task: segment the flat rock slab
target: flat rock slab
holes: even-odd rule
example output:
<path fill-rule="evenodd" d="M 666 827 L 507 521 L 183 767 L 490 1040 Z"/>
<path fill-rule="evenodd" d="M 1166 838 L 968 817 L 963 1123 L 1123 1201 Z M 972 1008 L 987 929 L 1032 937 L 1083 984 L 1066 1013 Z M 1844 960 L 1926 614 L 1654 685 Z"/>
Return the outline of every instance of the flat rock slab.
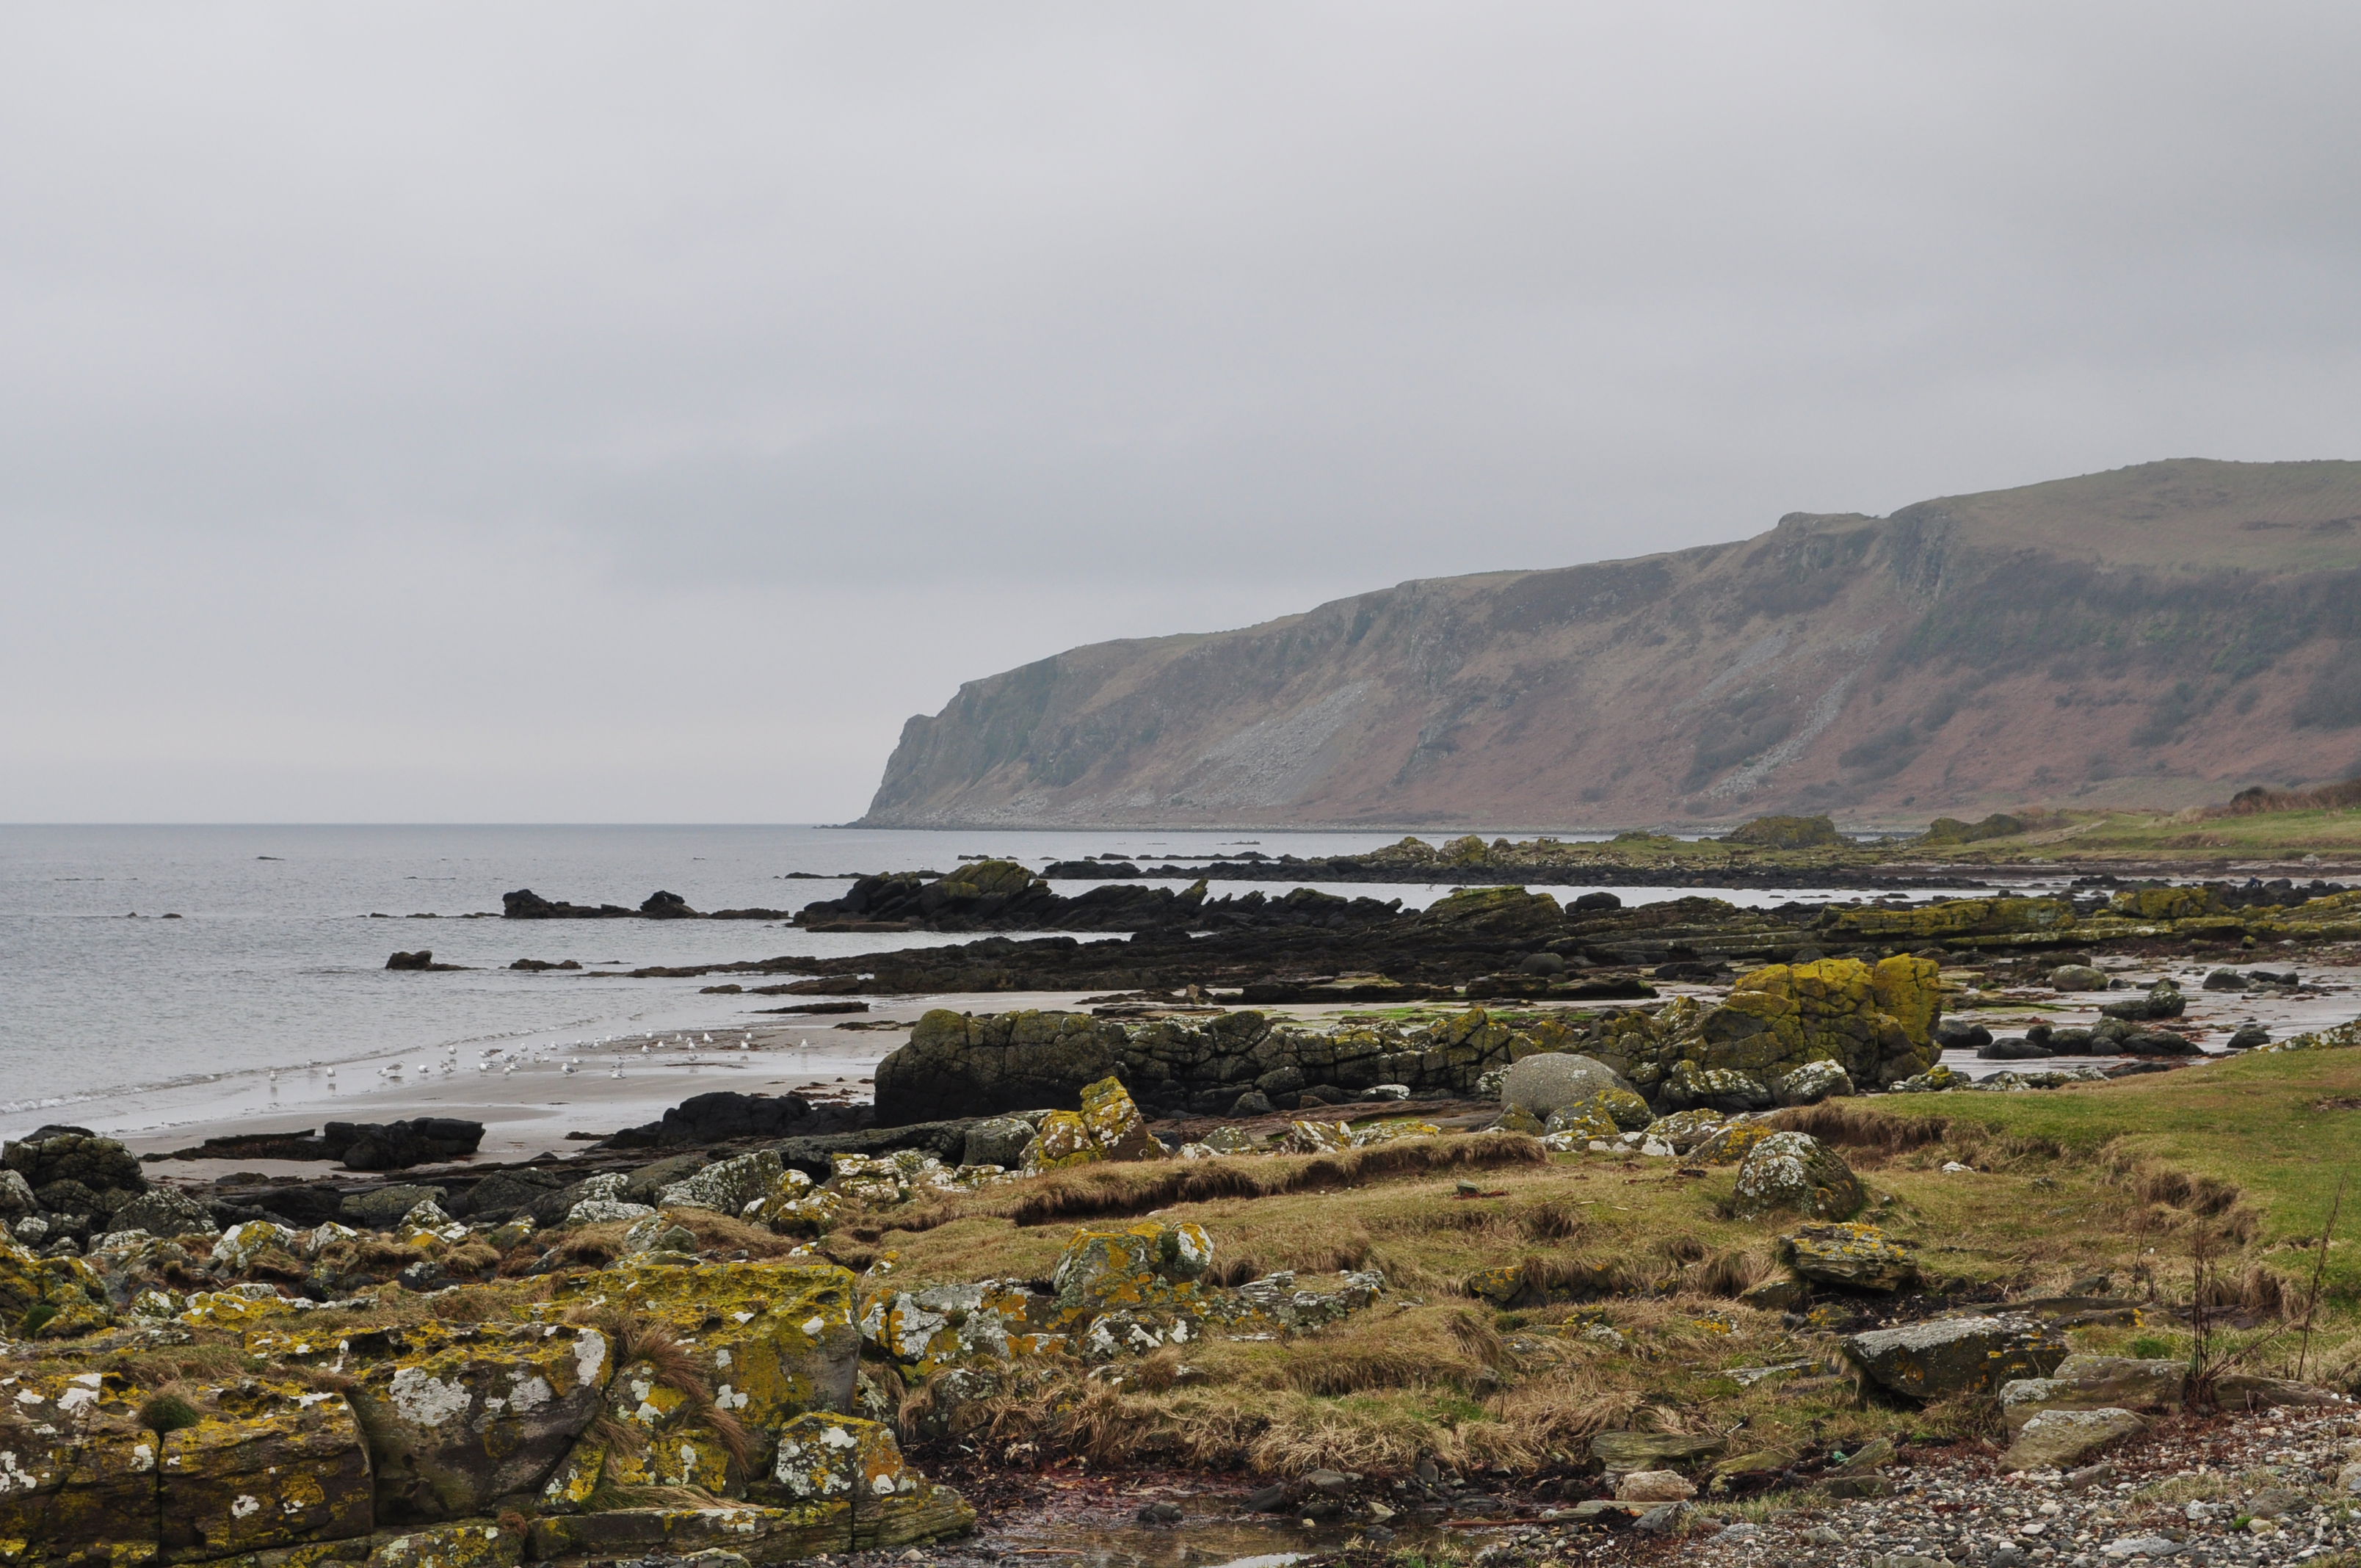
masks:
<path fill-rule="evenodd" d="M 1609 1431 L 1593 1435 L 1589 1453 L 1609 1471 L 1642 1471 L 1659 1468 L 1663 1464 L 1719 1454 L 1727 1445 L 1722 1438 L 1709 1435 Z"/>
<path fill-rule="evenodd" d="M 1871 1380 L 1892 1392 L 1917 1400 L 1935 1400 L 1963 1393 L 1993 1393 L 2009 1380 L 2048 1376 L 2065 1358 L 2068 1349 L 2062 1338 L 2032 1319 L 2013 1316 L 1946 1319 L 1850 1336 L 1841 1342 L 1843 1351 Z"/>
<path fill-rule="evenodd" d="M 2145 1431 L 2147 1423 L 2136 1413 L 2116 1407 L 2087 1409 L 2044 1409 L 2026 1422 L 1999 1463 L 2004 1470 L 2069 1469 L 2103 1448 Z"/>

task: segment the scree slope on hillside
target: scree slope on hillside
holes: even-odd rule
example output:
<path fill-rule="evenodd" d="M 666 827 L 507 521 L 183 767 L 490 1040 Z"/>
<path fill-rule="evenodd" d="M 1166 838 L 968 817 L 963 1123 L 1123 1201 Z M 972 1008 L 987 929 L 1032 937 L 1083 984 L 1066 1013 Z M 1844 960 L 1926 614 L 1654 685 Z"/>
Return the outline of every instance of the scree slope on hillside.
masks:
<path fill-rule="evenodd" d="M 1096 643 L 965 685 L 940 714 L 908 720 L 864 823 L 897 826 L 1587 826 L 1729 819 L 1770 811 L 1832 811 L 1856 821 L 1903 821 L 2033 804 L 2195 803 L 2235 786 L 2341 777 L 2361 758 L 2361 464 L 2180 461 L 1908 506 L 1888 517 L 1792 514 L 1755 539 L 1626 561 L 1408 582 L 1238 631 Z"/>

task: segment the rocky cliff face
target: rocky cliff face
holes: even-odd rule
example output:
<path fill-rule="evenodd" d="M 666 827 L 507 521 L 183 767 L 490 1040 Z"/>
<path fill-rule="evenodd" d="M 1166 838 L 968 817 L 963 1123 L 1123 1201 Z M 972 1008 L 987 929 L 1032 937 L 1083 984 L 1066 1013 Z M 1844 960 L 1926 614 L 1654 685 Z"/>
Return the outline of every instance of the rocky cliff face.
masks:
<path fill-rule="evenodd" d="M 1911 506 L 1887 517 L 1790 514 L 1767 533 L 1736 543 L 1569 568 L 1412 581 L 1239 631 L 1090 645 L 965 685 L 939 715 L 910 718 L 864 821 L 875 826 L 1098 825 L 1587 827 L 1804 810 L 1900 821 L 2026 804 L 2193 803 L 2243 784 L 2341 777 L 2361 759 L 2361 464 L 2180 461 Z"/>

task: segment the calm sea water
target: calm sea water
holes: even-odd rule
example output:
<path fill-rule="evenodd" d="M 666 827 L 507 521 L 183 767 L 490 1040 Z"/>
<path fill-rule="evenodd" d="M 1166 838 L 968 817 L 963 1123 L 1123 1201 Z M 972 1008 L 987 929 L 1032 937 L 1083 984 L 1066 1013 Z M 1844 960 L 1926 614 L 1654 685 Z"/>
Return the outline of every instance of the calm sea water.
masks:
<path fill-rule="evenodd" d="M 1032 863 L 1110 851 L 1144 858 L 1259 850 L 1268 854 L 1336 854 L 1391 842 L 1398 833 L 1090 833 L 833 829 L 807 827 L 0 827 L 0 1130 L 92 1092 L 515 1039 L 722 1025 L 741 1016 L 742 999 L 697 996 L 694 982 L 532 975 L 504 967 L 518 958 L 674 965 L 797 954 L 848 954 L 962 938 L 812 934 L 751 922 L 520 922 L 457 917 L 500 910 L 502 892 L 528 886 L 548 898 L 633 905 L 661 887 L 701 908 L 797 906 L 843 893 L 845 881 L 787 880 L 785 875 L 952 867 L 961 853 L 1003 855 Z M 469 973 L 387 972 L 389 952 L 424 947 Z M 1448 888 L 1359 885 L 1330 887 L 1421 905 Z M 1757 904 L 1812 894 L 1685 890 Z M 1619 889 L 1628 903 L 1673 892 Z"/>

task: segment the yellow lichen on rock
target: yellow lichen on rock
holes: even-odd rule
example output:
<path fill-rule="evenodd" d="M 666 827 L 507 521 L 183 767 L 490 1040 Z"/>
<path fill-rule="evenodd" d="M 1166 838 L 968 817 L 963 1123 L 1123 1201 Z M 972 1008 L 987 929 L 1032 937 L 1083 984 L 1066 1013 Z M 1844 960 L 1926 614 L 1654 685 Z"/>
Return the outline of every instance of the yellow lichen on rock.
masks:
<path fill-rule="evenodd" d="M 522 1561 L 526 1541 L 523 1535 L 484 1521 L 467 1521 L 401 1533 L 377 1541 L 366 1561 L 366 1568 L 512 1568 Z"/>
<path fill-rule="evenodd" d="M 2124 917 L 2146 921 L 2169 921 L 2231 914 L 2213 887 L 2201 885 L 2133 888 L 2117 892 L 2111 901 L 2111 912 Z"/>
<path fill-rule="evenodd" d="M 622 1313 L 660 1326 L 687 1354 L 710 1388 L 713 1406 L 726 1411 L 757 1440 L 752 1460 L 758 1471 L 768 1464 L 767 1434 L 807 1410 L 844 1409 L 851 1398 L 861 1338 L 854 1318 L 857 1287 L 851 1271 L 826 1264 L 733 1262 L 707 1264 L 694 1269 L 627 1264 L 566 1279 L 553 1297 L 554 1305 Z M 715 1436 L 691 1415 L 666 1430 L 676 1451 L 685 1443 L 701 1455 L 690 1462 L 676 1453 L 656 1463 L 664 1470 L 693 1464 L 709 1473 Z M 653 1389 L 650 1400 L 662 1417 L 678 1409 L 680 1400 Z"/>
<path fill-rule="evenodd" d="M 1023 1156 L 1022 1170 L 1028 1175 L 1096 1162 L 1104 1158 L 1080 1113 L 1059 1111 L 1046 1114 Z"/>
<path fill-rule="evenodd" d="M 0 1234 L 0 1337 L 71 1338 L 105 1327 L 111 1317 L 102 1279 L 94 1267 L 80 1257 L 42 1257 Z"/>
<path fill-rule="evenodd" d="M 1121 1080 L 1111 1076 L 1084 1087 L 1080 1115 L 1090 1140 L 1106 1160 L 1137 1160 L 1158 1157 L 1163 1152 Z"/>

